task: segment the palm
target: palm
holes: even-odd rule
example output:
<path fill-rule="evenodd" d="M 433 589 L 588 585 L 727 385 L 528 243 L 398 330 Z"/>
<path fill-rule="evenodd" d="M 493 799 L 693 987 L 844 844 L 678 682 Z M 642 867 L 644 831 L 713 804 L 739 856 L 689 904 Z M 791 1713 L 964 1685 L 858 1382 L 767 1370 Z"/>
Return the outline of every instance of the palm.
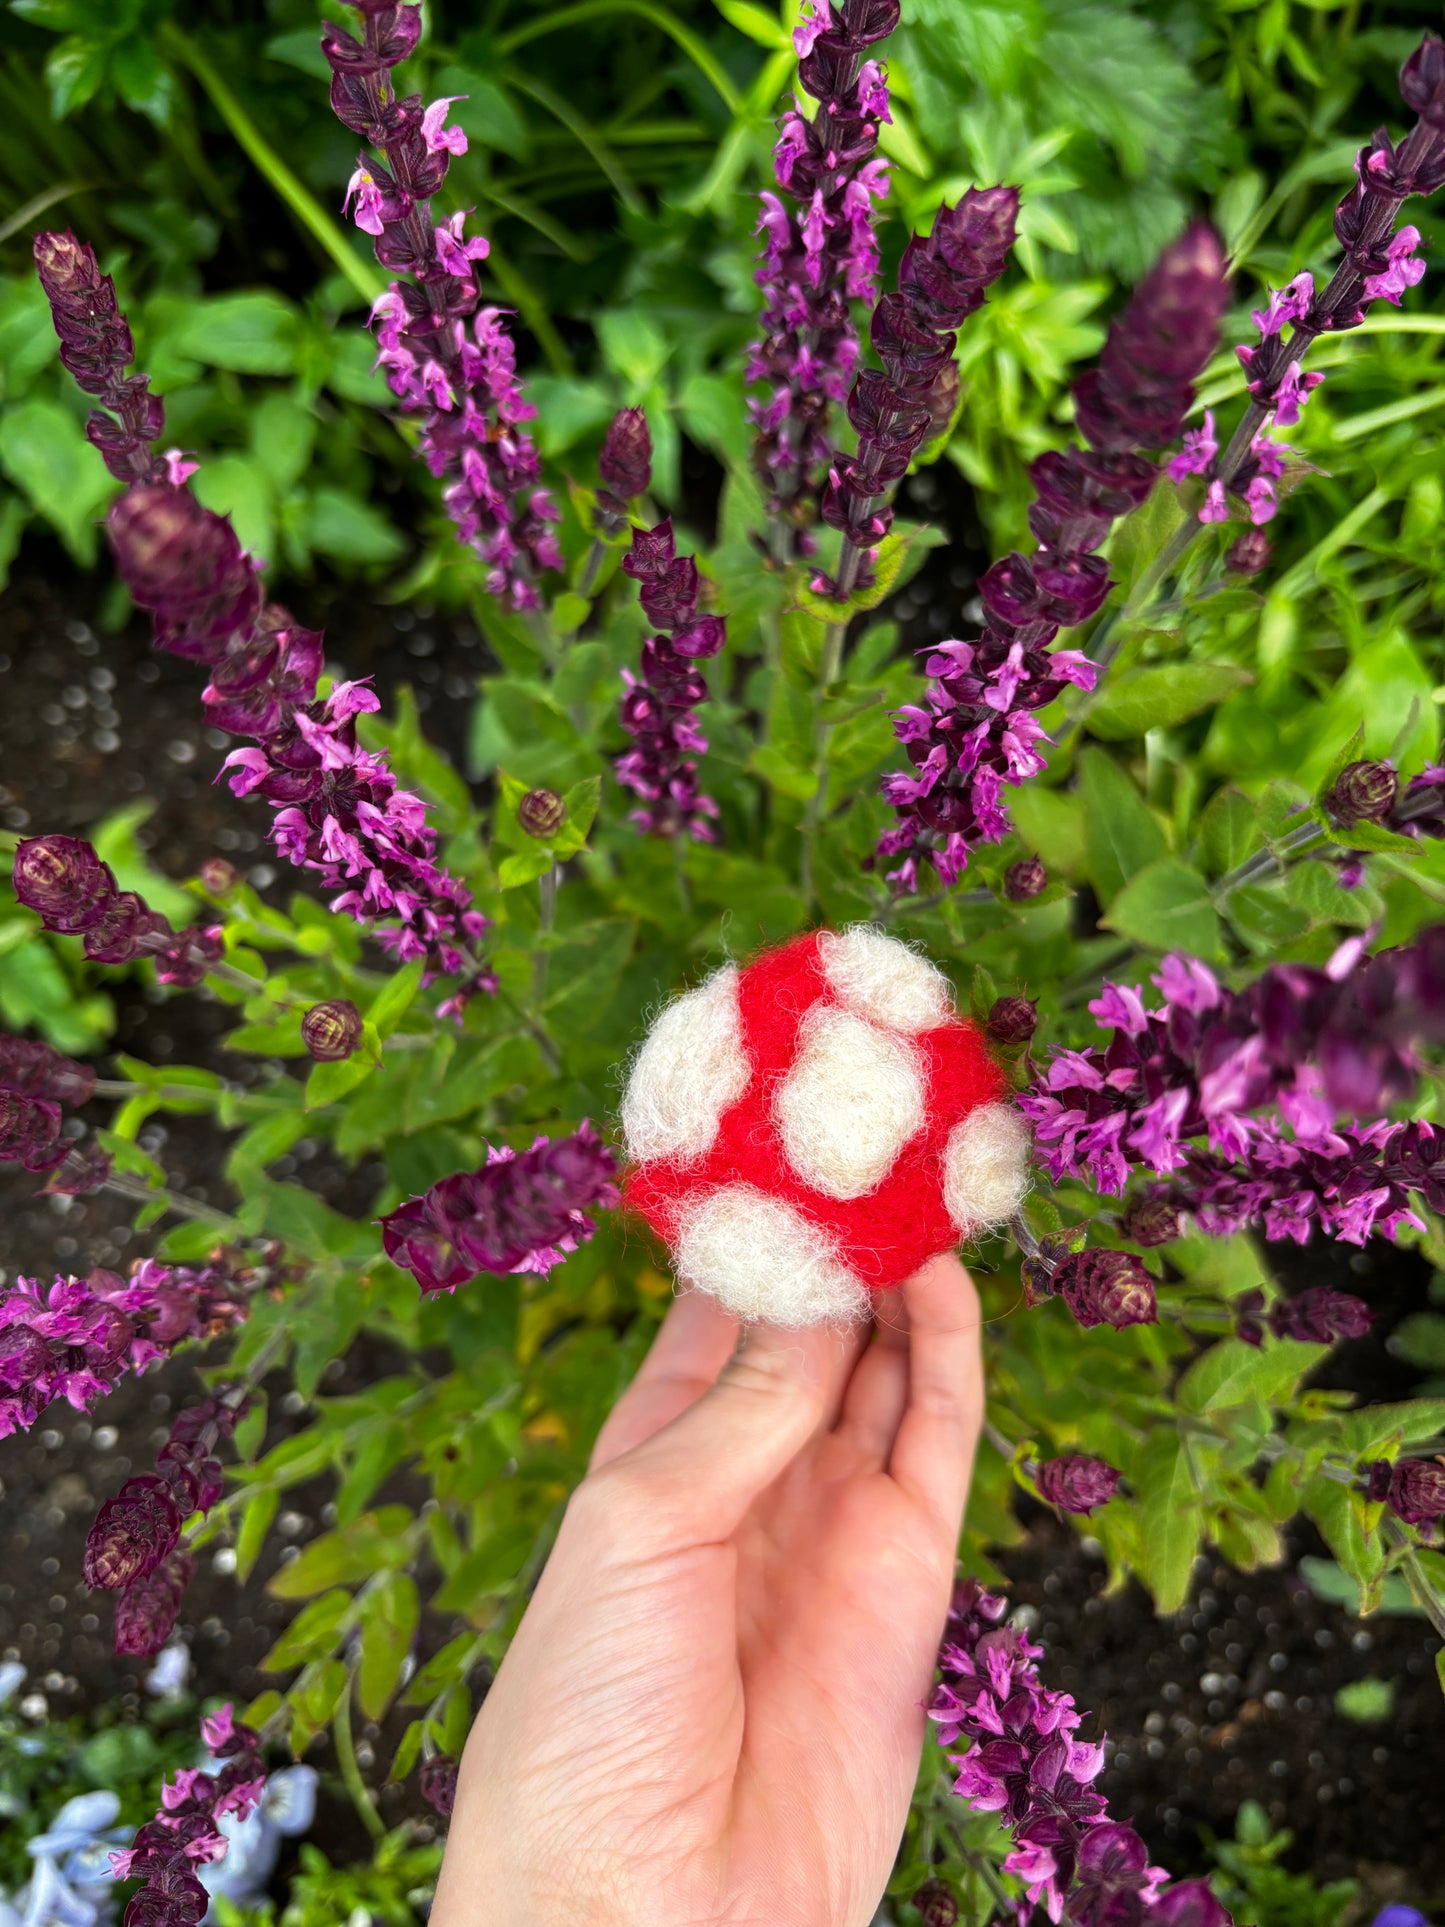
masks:
<path fill-rule="evenodd" d="M 956 1260 L 934 1260 L 880 1313 L 878 1335 L 772 1334 L 768 1369 L 749 1387 L 745 1354 L 725 1370 L 737 1328 L 705 1301 L 681 1300 L 598 1440 L 593 1465 L 471 1742 L 457 1810 L 514 1803 L 523 1784 L 544 1820 L 553 1864 L 579 1868 L 579 1894 L 615 1887 L 617 1902 L 575 1917 L 601 1921 L 767 1921 L 770 1927 L 850 1927 L 870 1919 L 899 1840 L 919 1757 L 925 1696 L 944 1619 L 980 1404 L 977 1299 Z M 737 1452 L 716 1426 L 722 1387 L 747 1410 Z M 438 1927 L 465 1915 L 439 1907 Z"/>

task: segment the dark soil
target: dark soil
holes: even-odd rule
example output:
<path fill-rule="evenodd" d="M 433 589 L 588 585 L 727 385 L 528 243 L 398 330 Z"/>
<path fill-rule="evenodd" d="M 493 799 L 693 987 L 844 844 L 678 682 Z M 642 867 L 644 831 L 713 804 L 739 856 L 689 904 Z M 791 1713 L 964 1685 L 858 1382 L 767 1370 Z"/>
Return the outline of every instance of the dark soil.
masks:
<path fill-rule="evenodd" d="M 1202 1561 L 1192 1605 L 1170 1620 L 1157 1619 L 1137 1585 L 1106 1595 L 1104 1563 L 1092 1544 L 1034 1508 L 1027 1541 L 1002 1557 L 1015 1600 L 1033 1612 L 1050 1678 L 1098 1716 L 1084 1732 L 1108 1731 L 1113 1752 L 1104 1783 L 1119 1812 L 1136 1820 L 1156 1857 L 1182 1873 L 1204 1865 L 1201 1828 L 1229 1836 L 1240 1801 L 1251 1797 L 1297 1836 L 1290 1863 L 1323 1879 L 1364 1872 L 1369 1893 L 1424 1902 L 1445 1892 L 1445 1842 L 1431 1826 L 1445 1724 L 1427 1627 L 1413 1616 L 1360 1621 L 1315 1597 L 1290 1568 L 1244 1575 Z M 30 572 L 0 599 L 0 820 L 15 831 L 80 830 L 141 795 L 158 804 L 145 834 L 156 866 L 181 878 L 209 855 L 227 856 L 262 890 L 289 891 L 261 844 L 261 819 L 209 781 L 230 742 L 202 725 L 195 668 L 153 654 L 143 623 L 103 635 L 94 584 L 73 581 L 58 555 L 49 576 Z M 0 1657 L 21 1659 L 55 1714 L 84 1713 L 108 1701 L 136 1712 L 147 1668 L 111 1656 L 107 1607 L 79 1583 L 81 1547 L 96 1506 L 163 1441 L 173 1411 L 197 1392 L 193 1355 L 121 1386 L 92 1418 L 53 1407 L 33 1434 L 0 1450 Z M 388 610 L 322 586 L 293 598 L 303 619 L 327 624 L 350 675 L 374 674 L 383 694 L 411 681 L 436 739 L 461 763 L 468 700 L 483 660 L 474 628 L 418 610 Z M 292 1608 L 264 1594 L 275 1565 L 329 1522 L 326 1482 L 294 1493 L 261 1566 L 238 1592 L 225 1549 L 204 1554 L 181 1625 L 194 1653 L 193 1690 L 247 1699 L 271 1682 L 258 1665 Z M 1279 1264 L 1294 1286 L 1325 1282 L 1366 1294 L 1382 1314 L 1372 1338 L 1336 1348 L 1319 1377 L 1373 1400 L 1408 1395 L 1413 1381 L 1385 1343 L 1398 1320 L 1426 1304 L 1427 1269 L 1384 1246 L 1365 1254 L 1288 1248 Z M 122 1199 L 40 1199 L 31 1178 L 0 1173 L 0 1277 L 127 1263 L 143 1249 Z M 215 1052 L 229 1016 L 218 1004 L 148 990 L 136 976 L 116 982 L 117 1047 L 155 1061 L 213 1062 L 235 1078 L 238 1063 Z M 935 496 L 911 511 L 965 524 L 964 556 L 933 554 L 897 612 L 914 648 L 945 635 L 972 583 L 968 494 L 942 464 Z M 154 1126 L 143 1138 L 178 1191 L 227 1205 L 221 1136 L 189 1118 L 181 1131 Z M 1368 1675 L 1397 1681 L 1389 1720 L 1363 1727 L 1334 1710 L 1339 1687 Z M 328 1798 L 315 1835 L 334 1856 L 365 1850 L 365 1838 L 345 1801 Z M 327 1390 L 352 1389 L 384 1366 L 360 1349 L 328 1368 Z M 396 1732 L 358 1734 L 365 1777 L 379 1786 Z M 304 1140 L 292 1156 L 331 1197 L 344 1176 Z M 410 1788 L 378 1791 L 387 1820 L 423 1811 Z M 273 1399 L 273 1440 L 296 1417 Z M 1324 1550 L 1301 1536 L 1295 1554 Z"/>

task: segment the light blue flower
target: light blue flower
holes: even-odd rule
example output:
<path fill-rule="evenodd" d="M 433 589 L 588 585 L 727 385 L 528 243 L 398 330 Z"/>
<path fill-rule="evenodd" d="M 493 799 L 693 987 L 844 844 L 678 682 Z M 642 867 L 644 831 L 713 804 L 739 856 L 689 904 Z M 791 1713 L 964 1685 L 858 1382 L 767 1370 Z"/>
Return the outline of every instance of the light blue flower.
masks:
<path fill-rule="evenodd" d="M 75 1892 L 64 1879 L 53 1860 L 40 1857 L 25 1894 L 26 1903 L 21 1927 L 96 1927 L 101 1915 L 101 1908 L 91 1900 Z"/>
<path fill-rule="evenodd" d="M 165 1699 L 178 1698 L 184 1689 L 190 1668 L 190 1654 L 188 1646 L 181 1640 L 162 1648 L 144 1682 L 148 1692 Z"/>
<path fill-rule="evenodd" d="M 114 1824 L 120 1812 L 121 1800 L 112 1790 L 104 1789 L 76 1796 L 64 1804 L 52 1820 L 49 1831 L 27 1842 L 27 1851 L 35 1858 L 59 1859 L 93 1843 L 97 1837 Z"/>
<path fill-rule="evenodd" d="M 281 1770 L 269 1777 L 260 1804 L 244 1821 L 225 1814 L 217 1827 L 229 1843 L 225 1858 L 196 1867 L 197 1877 L 213 1898 L 223 1897 L 240 1906 L 259 1900 L 273 1874 L 283 1837 L 303 1835 L 314 1819 L 318 1778 L 315 1768 L 302 1764 Z"/>
<path fill-rule="evenodd" d="M 0 1707 L 4 1706 L 13 1696 L 25 1679 L 27 1669 L 17 1661 L 0 1662 Z M 0 1927 L 5 1927 L 2 1916 L 0 1918 Z"/>

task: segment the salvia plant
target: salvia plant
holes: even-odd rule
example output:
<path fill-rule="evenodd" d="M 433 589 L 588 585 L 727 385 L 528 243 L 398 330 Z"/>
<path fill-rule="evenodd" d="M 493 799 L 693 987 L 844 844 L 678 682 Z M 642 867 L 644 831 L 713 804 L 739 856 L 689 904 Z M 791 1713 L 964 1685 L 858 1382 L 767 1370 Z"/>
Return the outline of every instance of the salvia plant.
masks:
<path fill-rule="evenodd" d="M 989 1583 L 1015 1488 L 1075 1520 L 1173 1612 L 1205 1544 L 1244 1568 L 1280 1560 L 1294 1518 L 1312 1521 L 1369 1611 L 1396 1574 L 1445 1637 L 1445 1400 L 1369 1405 L 1309 1382 L 1330 1351 L 1371 1331 L 1368 1296 L 1281 1284 L 1278 1251 L 1392 1242 L 1445 1265 L 1445 1140 L 1437 1114 L 1445 1009 L 1445 777 L 1429 705 L 1388 744 L 1348 684 L 1293 780 L 1270 769 L 1253 782 L 1226 750 L 1280 661 L 1279 612 L 1350 540 L 1354 510 L 1272 589 L 1273 549 L 1325 479 L 1296 446 L 1349 334 L 1419 298 L 1421 230 L 1403 217 L 1445 185 L 1445 43 L 1427 34 L 1400 74 L 1403 133 L 1369 136 L 1318 256 L 1277 288 L 1245 289 L 1212 225 L 1187 220 L 1121 304 L 1029 470 L 1024 544 L 980 570 L 948 637 L 909 660 L 885 611 L 944 538 L 911 518 L 904 483 L 941 454 L 987 375 L 969 337 L 1008 289 L 1029 195 L 1007 179 L 949 194 L 918 233 L 890 232 L 889 51 L 899 0 L 809 0 L 793 32 L 772 177 L 756 200 L 756 328 L 733 382 L 716 517 L 654 500 L 654 410 L 618 411 L 588 475 L 549 472 L 488 240 L 446 186 L 468 143 L 449 99 L 404 92 L 421 12 L 396 0 L 361 0 L 321 37 L 334 115 L 359 144 L 345 209 L 388 278 L 369 323 L 396 420 L 452 525 L 493 665 L 479 692 L 475 790 L 322 639 L 280 603 L 228 519 L 203 505 L 95 250 L 69 231 L 37 234 L 33 254 L 66 369 L 93 404 L 85 432 L 120 485 L 104 525 L 118 574 L 163 651 L 192 666 L 206 723 L 236 741 L 214 770 L 305 889 L 263 899 L 220 859 L 187 884 L 196 916 L 178 929 L 79 837 L 36 824 L 14 843 L 13 890 L 37 925 L 99 969 L 151 969 L 160 986 L 227 1006 L 251 1079 L 122 1057 L 109 1077 L 31 1038 L 0 1037 L 0 1157 L 73 1196 L 105 1187 L 135 1201 L 154 1248 L 128 1271 L 19 1279 L 0 1292 L 0 1436 L 27 1431 L 56 1400 L 93 1411 L 122 1377 L 209 1340 L 202 1384 L 155 1457 L 104 1500 L 87 1541 L 84 1580 L 114 1595 L 117 1651 L 154 1655 L 184 1622 L 189 1576 L 212 1547 L 300 1608 L 265 1661 L 275 1687 L 205 1722 L 211 1766 L 181 1772 L 115 1869 L 136 1882 L 127 1927 L 190 1927 L 206 1904 L 196 1873 L 260 1799 L 269 1751 L 333 1734 L 348 1786 L 373 1821 L 351 1723 L 409 1709 L 389 1771 L 445 1816 L 472 1707 L 517 1622 L 599 1421 L 647 1345 L 669 1293 L 660 1252 L 619 1216 L 618 1071 L 658 1002 L 717 961 L 816 923 L 871 922 L 918 941 L 950 971 L 1009 1074 L 1034 1133 L 1038 1182 L 1010 1230 L 974 1253 L 988 1308 L 989 1415 L 931 1714 L 948 1761 L 934 1773 L 999 1831 L 942 1826 L 927 1776 L 894 1887 L 934 1927 L 958 1918 L 958 1895 L 1081 1922 L 1217 1927 L 1225 1914 L 1203 1883 L 1173 1881 L 1106 1806 L 1105 1750 Z M 201 1115 L 228 1137 L 229 1212 L 185 1197 L 137 1141 L 147 1118 Z M 303 1137 L 384 1173 L 367 1207 L 349 1214 L 280 1171 Z M 336 1522 L 279 1565 L 268 1535 L 287 1491 L 329 1476 Z M 384 1339 L 395 1368 L 344 1396 L 319 1387 L 362 1330 Z M 1185 770 L 1207 730 L 1221 752 Z"/>

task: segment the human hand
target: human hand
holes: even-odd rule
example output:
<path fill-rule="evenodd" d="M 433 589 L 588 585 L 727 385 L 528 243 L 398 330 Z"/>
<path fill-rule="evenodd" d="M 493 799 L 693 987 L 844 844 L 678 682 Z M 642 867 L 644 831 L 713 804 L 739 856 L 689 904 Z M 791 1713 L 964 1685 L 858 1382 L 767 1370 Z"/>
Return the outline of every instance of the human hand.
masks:
<path fill-rule="evenodd" d="M 607 1420 L 514 1641 L 482 1706 L 466 1748 L 431 1927 L 866 1927 L 893 1865 L 920 1759 L 929 1689 L 953 1580 L 957 1541 L 983 1407 L 978 1296 L 952 1255 L 937 1258 L 876 1305 L 875 1325 L 846 1336 L 757 1325 L 745 1332 L 710 1299 L 689 1293 L 674 1304 L 638 1374 Z"/>

